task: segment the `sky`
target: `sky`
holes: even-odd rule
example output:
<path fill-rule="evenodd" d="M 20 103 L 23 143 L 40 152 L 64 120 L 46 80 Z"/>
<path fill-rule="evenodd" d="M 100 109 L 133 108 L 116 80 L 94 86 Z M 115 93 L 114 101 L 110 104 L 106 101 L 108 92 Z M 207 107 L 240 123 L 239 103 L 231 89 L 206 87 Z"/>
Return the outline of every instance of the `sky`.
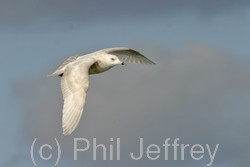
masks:
<path fill-rule="evenodd" d="M 58 151 L 55 138 L 61 147 L 61 156 L 58 162 L 58 167 L 75 166 L 97 167 L 102 166 L 132 166 L 137 167 L 141 166 L 206 167 L 211 161 L 211 157 L 207 148 L 207 143 L 212 153 L 218 143 L 218 149 L 210 166 L 217 167 L 248 167 L 250 162 L 249 130 L 250 106 L 250 54 L 250 1 L 244 0 L 233 1 L 225 0 L 184 0 L 128 1 L 50 0 L 26 0 L 16 1 L 0 0 L 0 54 L 1 94 L 0 98 L 1 106 L 0 129 L 1 133 L 0 148 L 0 166 L 21 167 L 34 167 L 30 153 L 32 142 L 36 139 L 33 152 L 35 163 L 39 166 L 55 166 Z M 60 77 L 45 77 L 56 69 L 70 56 L 77 54 L 83 55 L 100 49 L 119 46 L 128 47 L 138 51 L 157 64 L 150 66 L 125 63 L 125 66 L 117 66 L 104 73 L 90 76 L 90 85 L 83 115 L 77 129 L 69 136 L 62 136 L 61 115 L 63 102 L 60 87 Z M 74 160 L 74 142 L 76 138 L 87 139 L 90 143 L 90 150 L 78 153 L 77 160 Z M 93 146 L 95 137 L 97 144 L 104 144 L 107 148 L 107 160 L 102 160 L 103 153 L 99 147 L 97 151 L 97 160 L 93 160 Z M 165 149 L 163 145 L 168 137 L 170 145 L 178 138 L 177 160 L 174 160 L 174 147 L 170 146 L 168 152 L 169 158 L 165 159 Z M 116 142 L 120 138 L 120 160 L 110 160 L 110 145 L 113 145 L 115 154 L 117 149 Z M 191 147 L 198 144 L 204 148 L 204 154 L 196 153 L 195 157 L 204 156 L 199 160 L 193 160 L 191 153 Z M 139 160 L 133 160 L 130 155 L 139 156 L 140 138 L 143 138 L 144 156 Z M 149 150 L 157 152 L 157 144 L 159 153 L 151 153 L 152 157 L 159 155 L 158 160 L 150 160 L 146 155 L 147 147 L 152 144 L 156 144 Z M 42 153 L 46 157 L 53 155 L 50 160 L 43 160 L 39 154 L 39 149 L 45 144 L 51 145 L 52 150 L 45 146 Z M 183 153 L 186 158 L 182 159 L 181 144 L 188 145 Z M 86 148 L 86 142 L 79 140 L 79 148 Z M 200 151 L 202 147 L 196 147 L 196 151 Z"/>

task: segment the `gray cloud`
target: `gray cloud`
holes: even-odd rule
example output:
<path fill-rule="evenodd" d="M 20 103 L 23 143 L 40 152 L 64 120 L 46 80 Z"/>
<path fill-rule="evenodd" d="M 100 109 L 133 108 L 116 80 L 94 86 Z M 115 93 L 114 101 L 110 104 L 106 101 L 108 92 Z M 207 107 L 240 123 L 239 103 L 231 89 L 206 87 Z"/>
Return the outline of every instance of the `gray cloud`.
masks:
<path fill-rule="evenodd" d="M 46 18 L 54 23 L 61 22 L 77 23 L 81 25 L 86 24 L 86 21 L 94 21 L 96 18 L 121 19 L 125 17 L 142 18 L 146 18 L 153 15 L 157 15 L 168 14 L 174 12 L 192 11 L 204 16 L 226 11 L 231 12 L 236 9 L 248 6 L 250 2 L 247 0 L 230 1 L 226 0 L 187 0 L 189 1 L 181 0 L 158 0 L 152 1 L 148 0 L 140 1 L 104 1 L 76 0 L 72 1 L 66 0 L 28 0 L 16 1 L 2 0 L 0 7 L 0 27 L 6 27 L 26 26 L 31 24 L 37 20 Z"/>
<path fill-rule="evenodd" d="M 75 166 L 124 166 L 197 166 L 209 164 L 209 157 L 207 153 L 201 161 L 192 160 L 187 150 L 185 160 L 173 161 L 173 152 L 170 152 L 170 160 L 165 162 L 162 145 L 166 138 L 171 138 L 171 145 L 175 138 L 180 138 L 179 143 L 192 145 L 197 143 L 202 145 L 209 144 L 214 150 L 215 144 L 220 144 L 213 166 L 238 166 L 247 167 L 249 163 L 250 150 L 249 143 L 250 137 L 248 133 L 249 121 L 249 90 L 250 76 L 249 59 L 244 63 L 235 59 L 228 54 L 204 45 L 188 44 L 182 52 L 175 54 L 159 48 L 137 47 L 140 51 L 156 62 L 156 66 L 141 66 L 130 64 L 118 67 L 100 75 L 92 75 L 85 110 L 80 123 L 75 132 L 66 137 L 62 136 L 61 122 L 62 98 L 59 85 L 60 77 L 45 78 L 46 73 L 36 78 L 25 78 L 13 85 L 13 95 L 19 98 L 23 105 L 24 115 L 24 130 L 26 141 L 29 145 L 36 136 L 40 144 L 52 143 L 55 137 L 60 141 L 63 154 L 62 162 L 58 165 L 64 166 L 64 161 Z M 121 138 L 121 161 L 92 161 L 92 151 L 80 153 L 78 161 L 73 161 L 73 137 L 80 137 L 90 139 L 97 138 L 97 143 L 106 144 L 107 148 L 110 143 L 109 138 Z M 156 161 L 151 161 L 146 158 L 139 161 L 132 161 L 128 153 L 138 151 L 140 137 L 144 138 L 146 144 L 158 144 L 161 149 L 160 159 Z M 101 159 L 101 154 L 96 155 Z M 61 64 L 59 62 L 54 68 Z"/>

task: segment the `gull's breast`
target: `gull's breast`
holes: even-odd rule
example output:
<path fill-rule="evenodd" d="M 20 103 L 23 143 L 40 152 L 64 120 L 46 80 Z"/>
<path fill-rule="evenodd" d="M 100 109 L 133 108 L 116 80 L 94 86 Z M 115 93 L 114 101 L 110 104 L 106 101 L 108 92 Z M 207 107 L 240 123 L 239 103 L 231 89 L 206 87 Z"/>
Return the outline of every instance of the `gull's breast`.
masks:
<path fill-rule="evenodd" d="M 112 66 L 102 67 L 97 63 L 99 62 L 97 62 L 95 63 L 94 64 L 90 66 L 89 70 L 89 74 L 96 74 L 104 72 L 110 69 L 111 67 Z"/>

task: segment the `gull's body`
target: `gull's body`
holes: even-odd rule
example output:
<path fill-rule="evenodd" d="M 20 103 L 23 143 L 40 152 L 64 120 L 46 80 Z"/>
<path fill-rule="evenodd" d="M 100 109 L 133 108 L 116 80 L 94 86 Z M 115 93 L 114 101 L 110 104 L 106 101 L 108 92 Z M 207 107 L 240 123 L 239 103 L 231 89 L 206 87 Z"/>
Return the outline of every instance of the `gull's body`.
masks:
<path fill-rule="evenodd" d="M 87 92 L 89 85 L 89 74 L 95 74 L 107 71 L 108 70 L 118 64 L 124 65 L 123 61 L 127 61 L 132 63 L 145 64 L 154 64 L 153 62 L 142 55 L 138 52 L 127 48 L 118 47 L 120 48 L 112 48 L 100 50 L 86 55 L 80 56 L 77 55 L 69 57 L 56 71 L 49 76 L 57 75 L 62 76 L 61 81 L 61 87 L 64 101 L 63 110 L 63 120 L 62 118 L 63 134 L 68 135 L 73 132 L 78 124 L 82 114 L 86 98 Z"/>

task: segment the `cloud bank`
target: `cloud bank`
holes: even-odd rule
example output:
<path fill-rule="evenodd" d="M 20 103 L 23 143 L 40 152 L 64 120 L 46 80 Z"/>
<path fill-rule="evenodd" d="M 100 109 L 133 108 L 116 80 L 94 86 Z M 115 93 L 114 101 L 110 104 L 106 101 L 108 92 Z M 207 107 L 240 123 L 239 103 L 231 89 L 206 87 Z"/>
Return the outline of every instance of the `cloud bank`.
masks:
<path fill-rule="evenodd" d="M 201 16 L 210 16 L 222 12 L 231 12 L 235 10 L 242 9 L 249 6 L 250 2 L 247 0 L 230 1 L 224 0 L 187 0 L 189 1 L 181 0 L 158 0 L 152 1 L 148 0 L 140 1 L 116 1 L 112 0 L 106 1 L 96 0 L 98 1 L 84 0 L 76 0 L 72 1 L 66 0 L 28 0 L 16 1 L 2 0 L 0 7 L 0 27 L 25 27 L 39 20 L 48 20 L 54 23 L 62 22 L 77 23 L 83 25 L 87 25 L 89 21 L 93 21 L 97 18 L 116 19 L 123 19 L 124 17 L 141 18 L 147 18 L 153 15 L 165 15 L 173 13 L 179 13 L 185 11 L 196 13 Z"/>

